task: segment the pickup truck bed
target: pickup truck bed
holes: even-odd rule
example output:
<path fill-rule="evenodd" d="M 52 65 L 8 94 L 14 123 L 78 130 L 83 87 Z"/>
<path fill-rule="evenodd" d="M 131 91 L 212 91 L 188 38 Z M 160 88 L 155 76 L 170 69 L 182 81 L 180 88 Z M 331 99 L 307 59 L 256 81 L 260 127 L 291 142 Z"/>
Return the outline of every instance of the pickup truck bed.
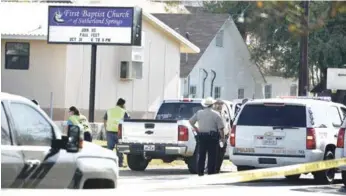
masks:
<path fill-rule="evenodd" d="M 177 120 L 158 120 L 130 119 L 126 119 L 122 124 L 122 134 L 121 143 L 152 143 L 157 144 L 161 143 L 178 144 L 178 136 L 177 132 L 178 128 Z"/>

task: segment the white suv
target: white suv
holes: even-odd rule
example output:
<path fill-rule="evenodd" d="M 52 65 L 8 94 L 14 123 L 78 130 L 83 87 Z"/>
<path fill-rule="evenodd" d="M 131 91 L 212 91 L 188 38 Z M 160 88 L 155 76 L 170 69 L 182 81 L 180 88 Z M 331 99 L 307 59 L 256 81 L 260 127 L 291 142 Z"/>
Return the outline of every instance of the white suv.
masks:
<path fill-rule="evenodd" d="M 336 158 L 346 158 L 346 123 L 346 118 L 345 118 L 341 127 L 338 134 L 337 143 L 336 154 Z M 346 186 L 346 164 L 345 166 L 338 168 L 341 170 L 342 176 L 342 180 L 345 186 Z"/>
<path fill-rule="evenodd" d="M 318 100 L 310 98 L 297 97 L 295 98 L 281 98 L 257 100 L 250 101 L 245 104 L 236 118 L 230 134 L 230 147 L 229 152 L 232 163 L 237 166 L 238 171 L 256 168 L 262 168 L 283 166 L 331 159 L 335 158 L 336 139 L 338 131 L 341 125 L 343 116 L 346 111 L 346 106 L 329 101 L 322 100 Z M 332 169 L 327 171 L 314 172 L 313 174 L 316 180 L 320 183 L 333 183 L 336 169 Z M 285 177 L 292 180 L 298 179 L 301 175 L 294 175 Z"/>

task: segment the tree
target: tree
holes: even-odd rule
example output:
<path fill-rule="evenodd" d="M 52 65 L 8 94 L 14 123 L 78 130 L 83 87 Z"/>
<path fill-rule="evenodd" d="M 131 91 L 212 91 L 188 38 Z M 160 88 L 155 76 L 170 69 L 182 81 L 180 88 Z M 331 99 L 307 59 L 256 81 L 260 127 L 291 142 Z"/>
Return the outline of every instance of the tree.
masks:
<path fill-rule="evenodd" d="M 215 1 L 213 2 L 205 2 L 204 7 L 206 11 L 214 13 L 230 13 L 233 19 L 243 35 L 249 34 L 251 38 L 251 42 L 249 46 L 254 60 L 261 65 L 263 70 L 268 74 L 277 75 L 288 77 L 297 77 L 300 57 L 300 35 L 309 33 L 309 65 L 311 72 L 311 76 L 315 79 L 320 77 L 325 78 L 325 72 L 327 67 L 343 67 L 346 63 L 346 45 L 341 43 L 346 43 L 346 12 L 346 2 L 310 2 L 310 10 L 309 27 L 302 26 L 301 23 L 303 12 L 299 2 L 268 1 L 264 2 L 227 2 Z M 321 72 L 322 74 L 315 74 Z"/>
<path fill-rule="evenodd" d="M 202 3 L 205 11 L 213 13 L 229 13 L 244 38 L 250 38 L 250 42 L 249 47 L 253 60 L 260 65 L 262 69 L 266 74 L 297 78 L 300 64 L 300 35 L 309 34 L 309 53 L 308 57 L 310 76 L 313 82 L 313 86 L 319 84 L 325 88 L 326 84 L 326 71 L 328 67 L 346 67 L 346 2 L 342 1 L 310 1 L 310 9 L 309 26 L 302 26 L 303 11 L 299 2 L 293 1 L 267 1 L 247 2 L 241 1 L 237 2 L 233 1 L 208 1 Z M 345 99 L 346 92 L 339 93 L 340 100 Z"/>

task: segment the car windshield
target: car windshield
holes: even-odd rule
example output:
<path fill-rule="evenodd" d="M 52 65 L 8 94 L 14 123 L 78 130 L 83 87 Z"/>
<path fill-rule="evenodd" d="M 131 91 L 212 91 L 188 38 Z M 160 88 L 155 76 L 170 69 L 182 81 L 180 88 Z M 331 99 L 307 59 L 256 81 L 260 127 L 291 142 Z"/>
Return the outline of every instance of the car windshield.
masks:
<path fill-rule="evenodd" d="M 157 114 L 156 119 L 159 120 L 185 120 L 190 118 L 199 110 L 203 108 L 201 104 L 199 103 L 189 103 L 183 102 L 181 103 L 163 103 L 160 108 Z"/>
<path fill-rule="evenodd" d="M 274 105 L 267 106 L 263 104 L 256 105 L 253 104 L 249 105 L 245 105 L 243 109 L 240 113 L 237 125 L 256 126 L 268 126 L 301 127 L 306 127 L 306 110 L 305 106 L 289 105 Z"/>

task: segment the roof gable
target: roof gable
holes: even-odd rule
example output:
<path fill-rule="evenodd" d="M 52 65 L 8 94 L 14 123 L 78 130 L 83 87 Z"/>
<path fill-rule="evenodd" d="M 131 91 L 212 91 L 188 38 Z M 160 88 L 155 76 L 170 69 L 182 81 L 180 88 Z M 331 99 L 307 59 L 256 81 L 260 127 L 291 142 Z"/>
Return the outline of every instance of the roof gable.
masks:
<path fill-rule="evenodd" d="M 229 14 L 221 14 L 203 13 L 199 13 L 187 14 L 152 14 L 156 17 L 178 32 L 183 36 L 186 37 L 186 33 L 188 32 L 190 41 L 200 48 L 200 53 L 196 54 L 189 54 L 186 59 L 186 54 L 181 54 L 180 77 L 183 78 L 187 77 L 194 67 L 209 45 L 225 22 L 229 19 Z"/>

